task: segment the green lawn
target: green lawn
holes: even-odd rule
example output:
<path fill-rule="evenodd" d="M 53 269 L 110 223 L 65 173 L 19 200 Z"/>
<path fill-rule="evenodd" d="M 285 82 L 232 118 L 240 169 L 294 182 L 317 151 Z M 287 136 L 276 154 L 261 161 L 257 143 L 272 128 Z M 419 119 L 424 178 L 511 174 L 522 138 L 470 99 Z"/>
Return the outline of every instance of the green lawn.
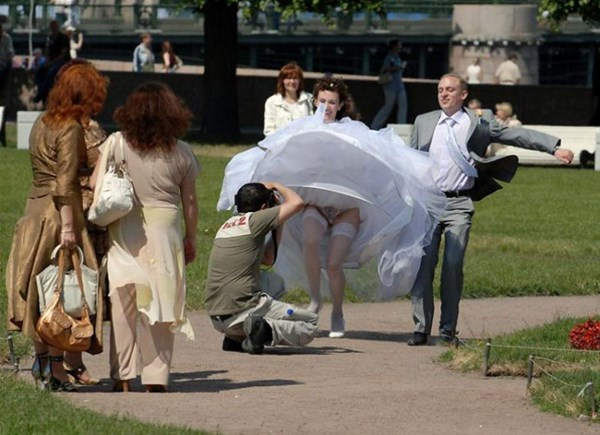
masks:
<path fill-rule="evenodd" d="M 570 331 L 576 323 L 584 322 L 586 318 L 562 318 L 548 324 L 493 338 L 489 356 L 488 374 L 494 376 L 522 376 L 525 389 L 530 354 L 534 356 L 533 376 L 535 377 L 530 391 L 534 401 L 543 410 L 571 417 L 582 415 L 591 415 L 589 391 L 579 396 L 578 394 L 589 381 L 593 383 L 596 403 L 600 404 L 600 351 L 571 351 L 568 336 Z M 481 341 L 467 341 L 464 345 L 446 352 L 440 357 L 440 361 L 459 371 L 481 371 L 484 363 L 484 351 L 485 343 Z"/>
<path fill-rule="evenodd" d="M 4 434 L 60 434 L 123 433 L 134 435 L 185 434 L 208 434 L 209 432 L 201 431 L 166 425 L 157 425 L 140 422 L 130 418 L 114 416 L 110 418 L 100 414 L 73 405 L 55 394 L 37 390 L 34 385 L 20 381 L 13 374 L 0 373 L 0 397 L 2 397 L 2 412 L 0 412 L 0 432 Z"/>

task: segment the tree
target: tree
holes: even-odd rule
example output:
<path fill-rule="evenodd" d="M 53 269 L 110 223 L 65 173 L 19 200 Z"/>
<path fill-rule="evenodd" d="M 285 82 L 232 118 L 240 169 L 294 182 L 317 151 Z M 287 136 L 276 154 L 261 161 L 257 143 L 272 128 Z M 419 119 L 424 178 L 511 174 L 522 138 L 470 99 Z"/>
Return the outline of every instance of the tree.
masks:
<path fill-rule="evenodd" d="M 543 20 L 548 20 L 553 28 L 557 29 L 560 22 L 566 20 L 569 15 L 578 15 L 586 22 L 592 25 L 600 25 L 600 7 L 598 0 L 541 0 L 539 6 L 539 14 Z M 592 78 L 593 76 L 592 92 L 595 98 L 595 109 L 592 114 L 589 121 L 589 125 L 600 125 L 600 56 L 596 52 L 594 59 Z"/>
<path fill-rule="evenodd" d="M 327 21 L 331 21 L 332 14 L 341 12 L 350 13 L 360 10 L 382 13 L 384 0 L 344 0 L 337 2 L 326 0 L 187 0 L 182 2 L 183 6 L 193 7 L 204 16 L 205 63 L 204 80 L 204 94 L 202 128 L 203 135 L 207 140 L 231 142 L 239 136 L 238 101 L 236 79 L 237 51 L 237 15 L 239 9 L 244 9 L 250 13 L 271 7 L 285 18 L 295 12 L 312 12 L 320 14 Z"/>
<path fill-rule="evenodd" d="M 585 21 L 591 24 L 596 24 L 600 23 L 600 7 L 598 4 L 598 0 L 541 0 L 538 9 L 541 17 L 548 20 L 555 25 L 563 21 L 570 15 L 575 14 L 580 16 Z"/>

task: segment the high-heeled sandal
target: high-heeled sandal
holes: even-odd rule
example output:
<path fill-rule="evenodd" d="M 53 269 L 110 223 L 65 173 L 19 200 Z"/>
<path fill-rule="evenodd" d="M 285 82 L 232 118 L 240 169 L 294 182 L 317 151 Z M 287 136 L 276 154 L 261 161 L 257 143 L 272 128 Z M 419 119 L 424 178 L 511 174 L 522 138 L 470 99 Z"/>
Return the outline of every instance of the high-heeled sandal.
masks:
<path fill-rule="evenodd" d="M 146 392 L 155 393 L 164 393 L 168 392 L 167 387 L 166 385 L 154 384 L 147 384 L 149 385 L 145 385 L 146 389 Z"/>
<path fill-rule="evenodd" d="M 87 371 L 87 367 L 83 364 L 80 366 L 75 368 L 71 366 L 68 362 L 64 361 L 63 364 L 65 371 L 73 380 L 72 382 L 77 384 L 84 385 L 96 385 L 100 383 L 100 380 L 94 378 L 88 375 L 88 379 L 85 379 L 81 376 Z"/>
<path fill-rule="evenodd" d="M 53 362 L 59 363 L 63 363 L 63 356 L 48 356 L 48 361 L 46 373 L 50 373 L 46 377 L 47 389 L 51 391 L 62 392 L 74 392 L 78 391 L 74 384 L 69 381 L 61 381 L 53 376 L 52 365 Z"/>
<path fill-rule="evenodd" d="M 31 369 L 31 373 L 34 379 L 37 386 L 44 388 L 44 382 L 45 378 L 44 377 L 45 373 L 44 372 L 46 367 L 48 363 L 48 352 L 43 352 L 45 353 L 35 354 L 33 364 Z"/>
<path fill-rule="evenodd" d="M 114 380 L 113 382 L 112 391 L 115 392 L 130 392 L 131 390 L 131 385 L 129 380 Z"/>

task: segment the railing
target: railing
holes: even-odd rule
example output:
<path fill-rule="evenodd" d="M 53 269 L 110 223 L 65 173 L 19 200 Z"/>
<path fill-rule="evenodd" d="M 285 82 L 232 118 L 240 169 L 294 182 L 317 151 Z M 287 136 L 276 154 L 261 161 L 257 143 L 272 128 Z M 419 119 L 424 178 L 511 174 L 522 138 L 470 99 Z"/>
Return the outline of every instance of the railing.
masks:
<path fill-rule="evenodd" d="M 240 34 L 272 33 L 360 33 L 387 32 L 393 29 L 395 22 L 451 20 L 453 4 L 526 4 L 534 1 L 504 0 L 421 0 L 395 1 L 389 0 L 384 2 L 385 10 L 380 13 L 366 12 L 349 13 L 342 10 L 333 11 L 330 22 L 325 23 L 320 15 L 307 12 L 298 13 L 284 19 L 274 6 L 269 6 L 262 10 L 252 12 L 248 9 L 241 8 L 239 15 Z M 122 1 L 118 0 L 111 4 L 91 4 L 84 1 L 69 7 L 56 6 L 46 1 L 35 1 L 31 26 L 34 32 L 45 32 L 50 20 L 57 19 L 61 24 L 70 25 L 91 33 L 109 33 L 124 34 L 142 31 L 178 33 L 203 33 L 203 17 L 190 8 L 181 8 L 175 3 L 157 1 L 156 4 L 134 5 L 122 5 Z M 30 6 L 28 1 L 5 0 L 0 2 L 0 17 L 6 29 L 19 32 L 29 31 Z"/>

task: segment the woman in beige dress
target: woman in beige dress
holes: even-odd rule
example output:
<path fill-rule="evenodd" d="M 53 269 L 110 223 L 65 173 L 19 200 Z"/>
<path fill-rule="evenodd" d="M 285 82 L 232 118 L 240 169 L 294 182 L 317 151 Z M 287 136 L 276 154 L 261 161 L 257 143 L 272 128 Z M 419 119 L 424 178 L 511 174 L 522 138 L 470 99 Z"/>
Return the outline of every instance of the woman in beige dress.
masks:
<path fill-rule="evenodd" d="M 125 104 L 115 110 L 114 119 L 121 131 L 110 136 L 103 147 L 101 161 L 92 178 L 99 183 L 106 163 L 108 145 L 122 149 L 138 202 L 129 214 L 109 226 L 108 271 L 110 290 L 112 328 L 110 365 L 114 391 L 129 391 L 137 373 L 138 353 L 141 358 L 141 381 L 149 392 L 163 392 L 167 390 L 174 343 L 174 331 L 180 330 L 193 339 L 193 331 L 184 311 L 185 299 L 185 265 L 194 260 L 196 247 L 197 204 L 195 180 L 199 172 L 199 165 L 189 145 L 177 139 L 188 129 L 192 115 L 165 84 L 150 82 L 141 85 L 130 94 Z M 142 326 L 137 330 L 137 317 Z M 183 217 L 184 233 L 181 223 Z"/>
<path fill-rule="evenodd" d="M 51 252 L 57 244 L 71 249 L 78 244 L 83 250 L 86 264 L 93 269 L 97 269 L 93 246 L 85 227 L 79 177 L 87 168 L 87 158 L 84 132 L 92 117 L 101 111 L 106 95 L 108 82 L 92 65 L 73 65 L 64 71 L 57 80 L 49 96 L 47 110 L 34 122 L 29 141 L 33 178 L 25 209 L 25 215 L 17 222 L 7 268 L 8 330 L 20 330 L 25 335 L 33 339 L 36 355 L 32 371 L 33 376 L 45 387 L 54 391 L 76 391 L 63 367 L 63 351 L 49 346 L 42 342 L 35 331 L 35 326 L 39 317 L 38 296 L 35 277 L 50 264 Z M 88 352 L 97 353 L 102 350 L 101 334 L 97 333 Z M 102 320 L 101 316 L 96 316 L 96 331 L 100 333 Z"/>

